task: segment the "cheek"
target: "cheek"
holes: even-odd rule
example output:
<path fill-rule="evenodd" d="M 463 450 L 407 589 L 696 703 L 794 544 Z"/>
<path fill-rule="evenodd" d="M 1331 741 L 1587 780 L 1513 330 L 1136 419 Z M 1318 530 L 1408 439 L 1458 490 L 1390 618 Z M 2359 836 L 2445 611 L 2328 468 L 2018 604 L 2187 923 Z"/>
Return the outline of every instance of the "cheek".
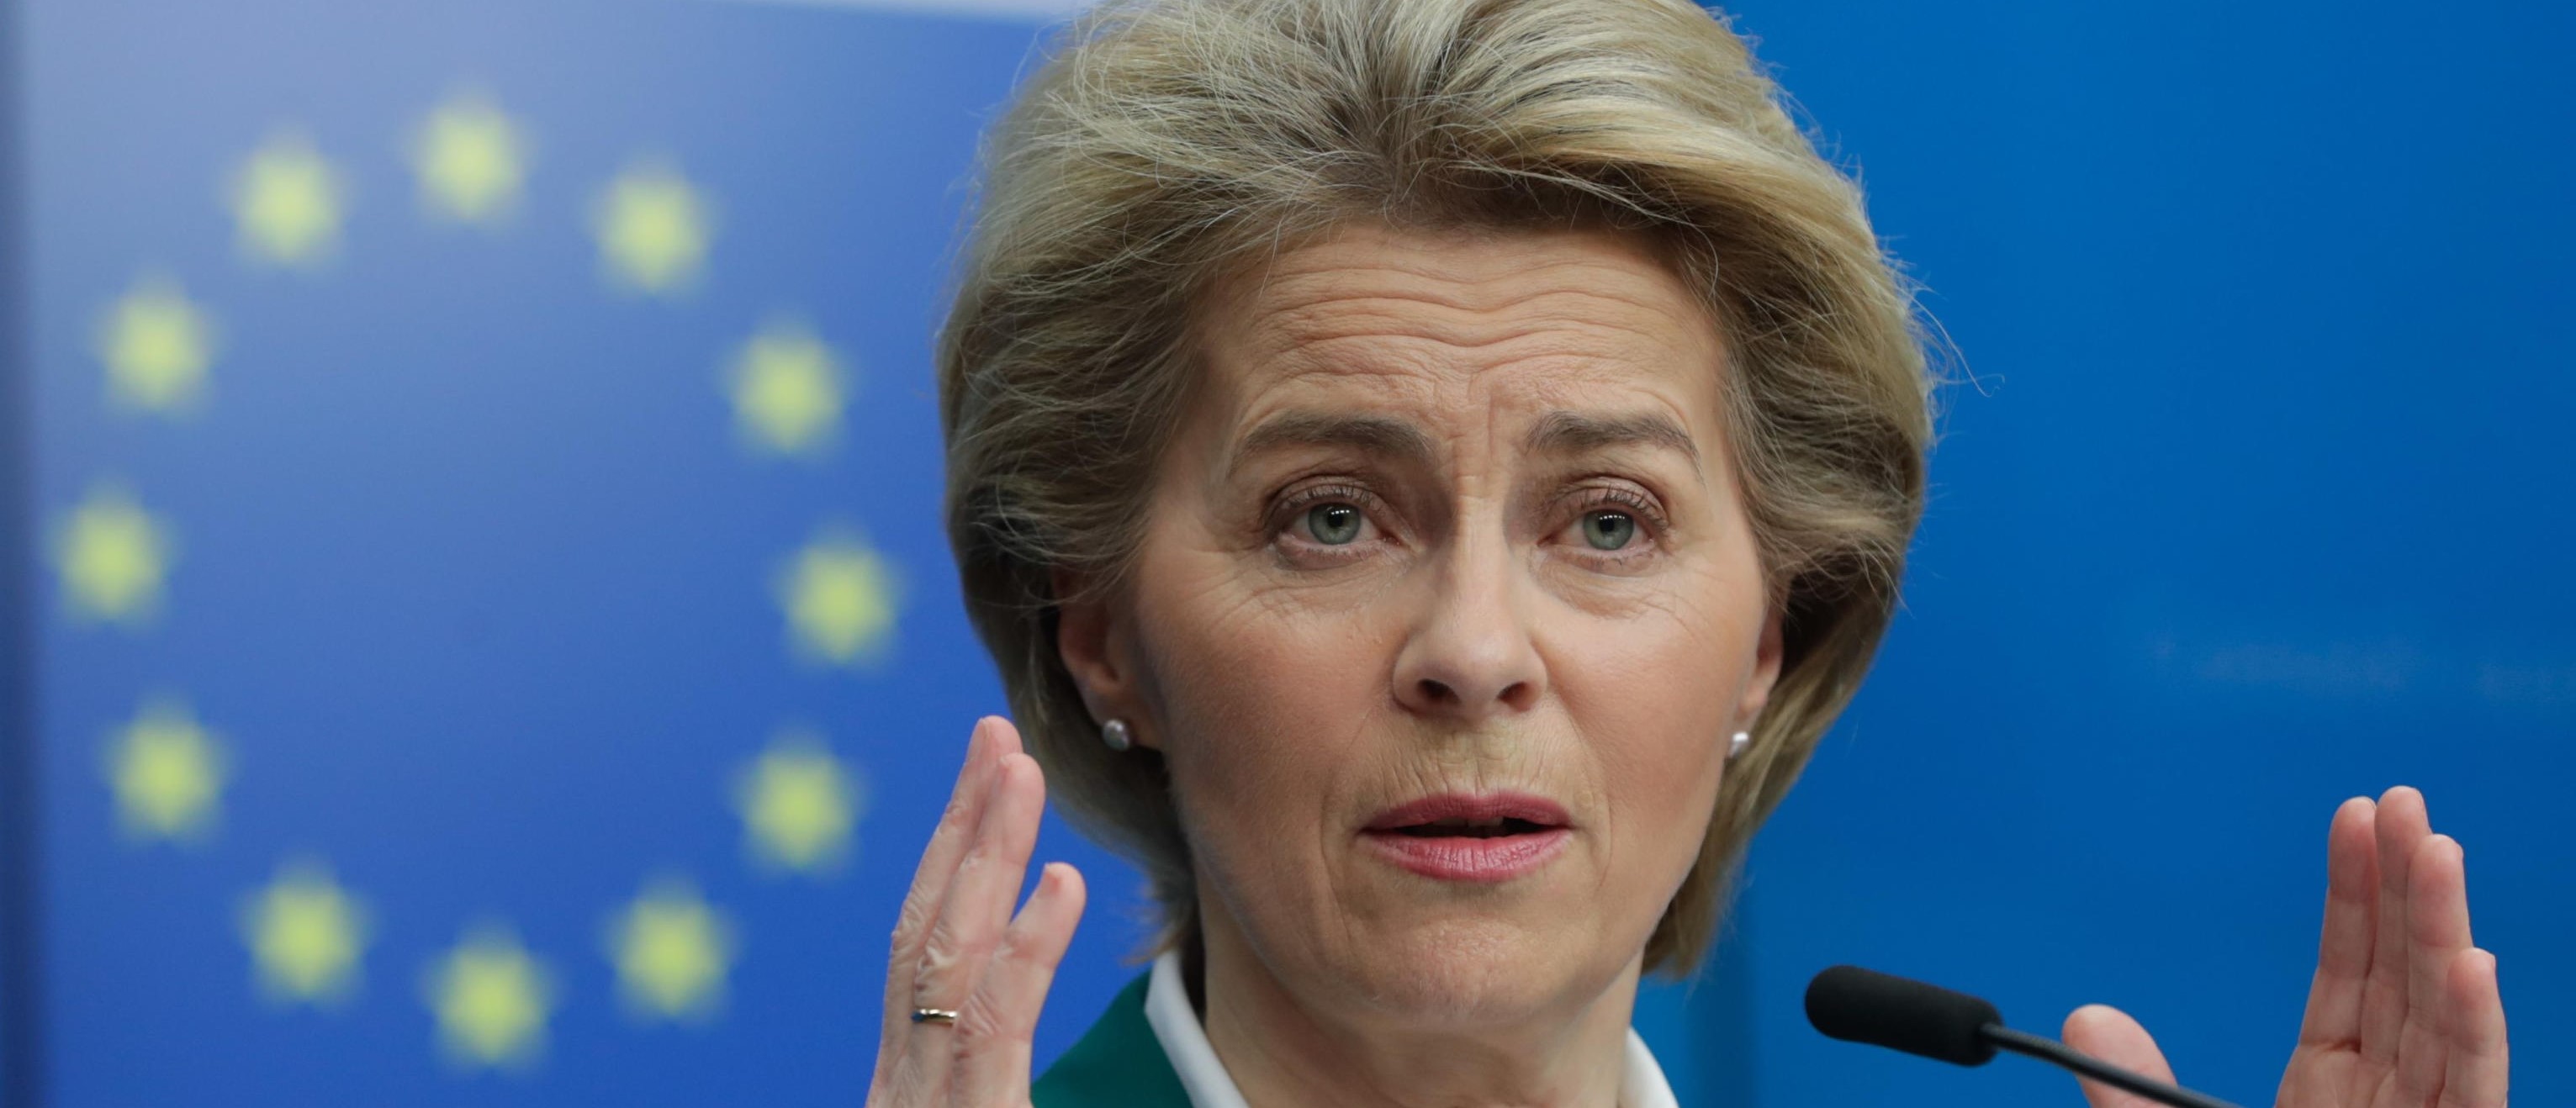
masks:
<path fill-rule="evenodd" d="M 1563 676 L 1558 689 L 1575 731 L 1598 765 L 1617 849 L 1654 855 L 1693 854 L 1712 809 L 1722 764 L 1728 684 L 1708 671 L 1706 652 L 1677 650 L 1604 652 Z M 1673 644 L 1692 642 L 1687 636 L 1672 636 Z"/>
<path fill-rule="evenodd" d="M 1757 573 L 1710 570 L 1656 602 L 1610 618 L 1570 615 L 1557 620 L 1550 666 L 1555 691 L 1581 741 L 1596 760 L 1610 812 L 1614 848 L 1630 858 L 1617 870 L 1677 885 L 1695 857 L 1716 799 L 1731 722 L 1756 667 L 1763 598 Z"/>
<path fill-rule="evenodd" d="M 1358 761 L 1370 719 L 1384 701 L 1385 648 L 1362 613 L 1317 611 L 1265 598 L 1232 553 L 1185 551 L 1148 556 L 1140 563 L 1138 609 L 1145 670 L 1176 790 L 1188 811 L 1223 814 L 1223 818 L 1192 821 L 1193 838 L 1271 844 L 1264 849 L 1302 848 L 1315 842 L 1335 797 L 1344 792 L 1338 778 Z"/>

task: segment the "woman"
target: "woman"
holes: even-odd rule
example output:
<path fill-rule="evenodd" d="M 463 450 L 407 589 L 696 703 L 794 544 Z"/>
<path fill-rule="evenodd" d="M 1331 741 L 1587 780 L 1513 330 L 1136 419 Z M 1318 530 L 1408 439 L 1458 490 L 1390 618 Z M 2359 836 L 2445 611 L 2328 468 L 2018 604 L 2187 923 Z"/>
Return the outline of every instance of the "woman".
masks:
<path fill-rule="evenodd" d="M 1858 193 L 1798 135 L 1739 39 L 1686 0 L 1166 0 L 1114 5 L 1084 20 L 995 131 L 974 243 L 940 351 L 952 529 L 970 610 L 1001 668 L 1020 725 L 983 720 L 896 928 L 872 1105 L 1667 1104 L 1673 1096 L 1627 1023 L 1641 973 L 1687 973 L 1711 938 L 1731 868 L 1857 685 L 1886 624 L 1924 491 L 1928 379 L 1910 296 L 1867 225 Z M 2470 946 L 2458 846 L 2428 830 L 2421 798 L 2403 788 L 2335 814 L 2323 959 L 2280 1102 L 2302 1108 L 2505 1104 L 2504 1026 L 2491 957 Z M 1154 966 L 1032 1090 L 1029 1036 L 1085 900 L 1080 876 L 1057 863 L 1013 914 L 1048 786 L 1068 817 L 1145 868 L 1165 919 Z M 2094 1006 L 2067 1021 L 2079 1047 L 2153 1073 L 2164 1063 L 2133 1020 Z"/>

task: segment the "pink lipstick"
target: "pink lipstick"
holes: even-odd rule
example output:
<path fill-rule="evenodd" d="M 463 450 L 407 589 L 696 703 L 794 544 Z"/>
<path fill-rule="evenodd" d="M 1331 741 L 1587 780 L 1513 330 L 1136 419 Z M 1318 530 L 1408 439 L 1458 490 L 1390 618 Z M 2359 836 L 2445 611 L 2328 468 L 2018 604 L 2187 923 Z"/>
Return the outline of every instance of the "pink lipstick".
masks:
<path fill-rule="evenodd" d="M 1561 853 L 1572 832 L 1564 808 L 1544 798 L 1518 793 L 1498 793 L 1485 795 L 1443 794 L 1410 802 L 1380 813 L 1363 828 L 1361 838 L 1381 857 L 1400 868 L 1433 879 L 1479 883 L 1498 883 L 1535 871 Z"/>

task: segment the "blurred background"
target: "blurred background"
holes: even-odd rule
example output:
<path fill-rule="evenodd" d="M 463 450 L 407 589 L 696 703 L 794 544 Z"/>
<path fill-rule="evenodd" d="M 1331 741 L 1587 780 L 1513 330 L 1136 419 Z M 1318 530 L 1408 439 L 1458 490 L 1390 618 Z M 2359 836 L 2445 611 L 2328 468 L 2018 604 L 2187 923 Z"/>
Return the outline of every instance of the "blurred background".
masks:
<path fill-rule="evenodd" d="M 691 0 L 14 0 L 6 11 L 5 478 L 0 1083 L 11 1108 L 202 1104 L 854 1104 L 868 1083 L 887 929 L 976 716 L 1004 705 L 961 613 L 937 513 L 939 457 L 928 359 L 978 136 L 1066 5 L 1037 0 L 781 5 Z M 2313 968 L 2328 815 L 2342 798 L 2413 782 L 2466 849 L 2479 941 L 2499 953 L 2523 1105 L 2576 1104 L 2576 838 L 2564 822 L 2576 777 L 2575 380 L 2576 84 L 2562 58 L 2576 21 L 2563 3 L 1746 1 L 1731 10 L 1845 165 L 1959 351 L 1906 608 L 1870 685 L 1759 843 L 1729 936 L 1707 974 L 1650 992 L 1637 1016 L 1688 1105 L 2078 1105 L 2071 1080 L 2017 1060 L 1967 1072 L 1816 1038 L 1797 1007 L 1808 974 L 1848 960 L 1979 991 L 2040 1032 L 2081 1002 L 2122 1004 L 2158 1032 L 2185 1081 L 2246 1105 L 2269 1104 Z M 1130 870 L 1052 824 L 1040 852 L 1082 865 L 1096 897 L 1039 1033 L 1040 1062 L 1064 1049 L 1132 973 L 1140 883 Z"/>

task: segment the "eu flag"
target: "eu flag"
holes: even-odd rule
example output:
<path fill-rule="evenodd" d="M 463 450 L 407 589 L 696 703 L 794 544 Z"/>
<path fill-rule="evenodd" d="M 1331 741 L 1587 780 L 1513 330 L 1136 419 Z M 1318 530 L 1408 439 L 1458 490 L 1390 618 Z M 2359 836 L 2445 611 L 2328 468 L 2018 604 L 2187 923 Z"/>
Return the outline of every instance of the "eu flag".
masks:
<path fill-rule="evenodd" d="M 31 921 L 44 972 L 14 1031 L 42 1046 L 8 1080 L 59 1105 L 853 1102 L 866 1088 L 878 1021 L 885 934 L 974 718 L 1003 705 L 959 609 L 939 523 L 939 456 L 928 358 L 980 130 L 1033 46 L 1039 21 L 915 12 L 677 2 L 162 3 L 43 0 L 25 6 L 27 271 L 31 302 L 38 827 Z M 1050 835 L 1105 891 L 1040 1052 L 1076 1033 L 1123 977 L 1118 869 L 1068 836 Z"/>

